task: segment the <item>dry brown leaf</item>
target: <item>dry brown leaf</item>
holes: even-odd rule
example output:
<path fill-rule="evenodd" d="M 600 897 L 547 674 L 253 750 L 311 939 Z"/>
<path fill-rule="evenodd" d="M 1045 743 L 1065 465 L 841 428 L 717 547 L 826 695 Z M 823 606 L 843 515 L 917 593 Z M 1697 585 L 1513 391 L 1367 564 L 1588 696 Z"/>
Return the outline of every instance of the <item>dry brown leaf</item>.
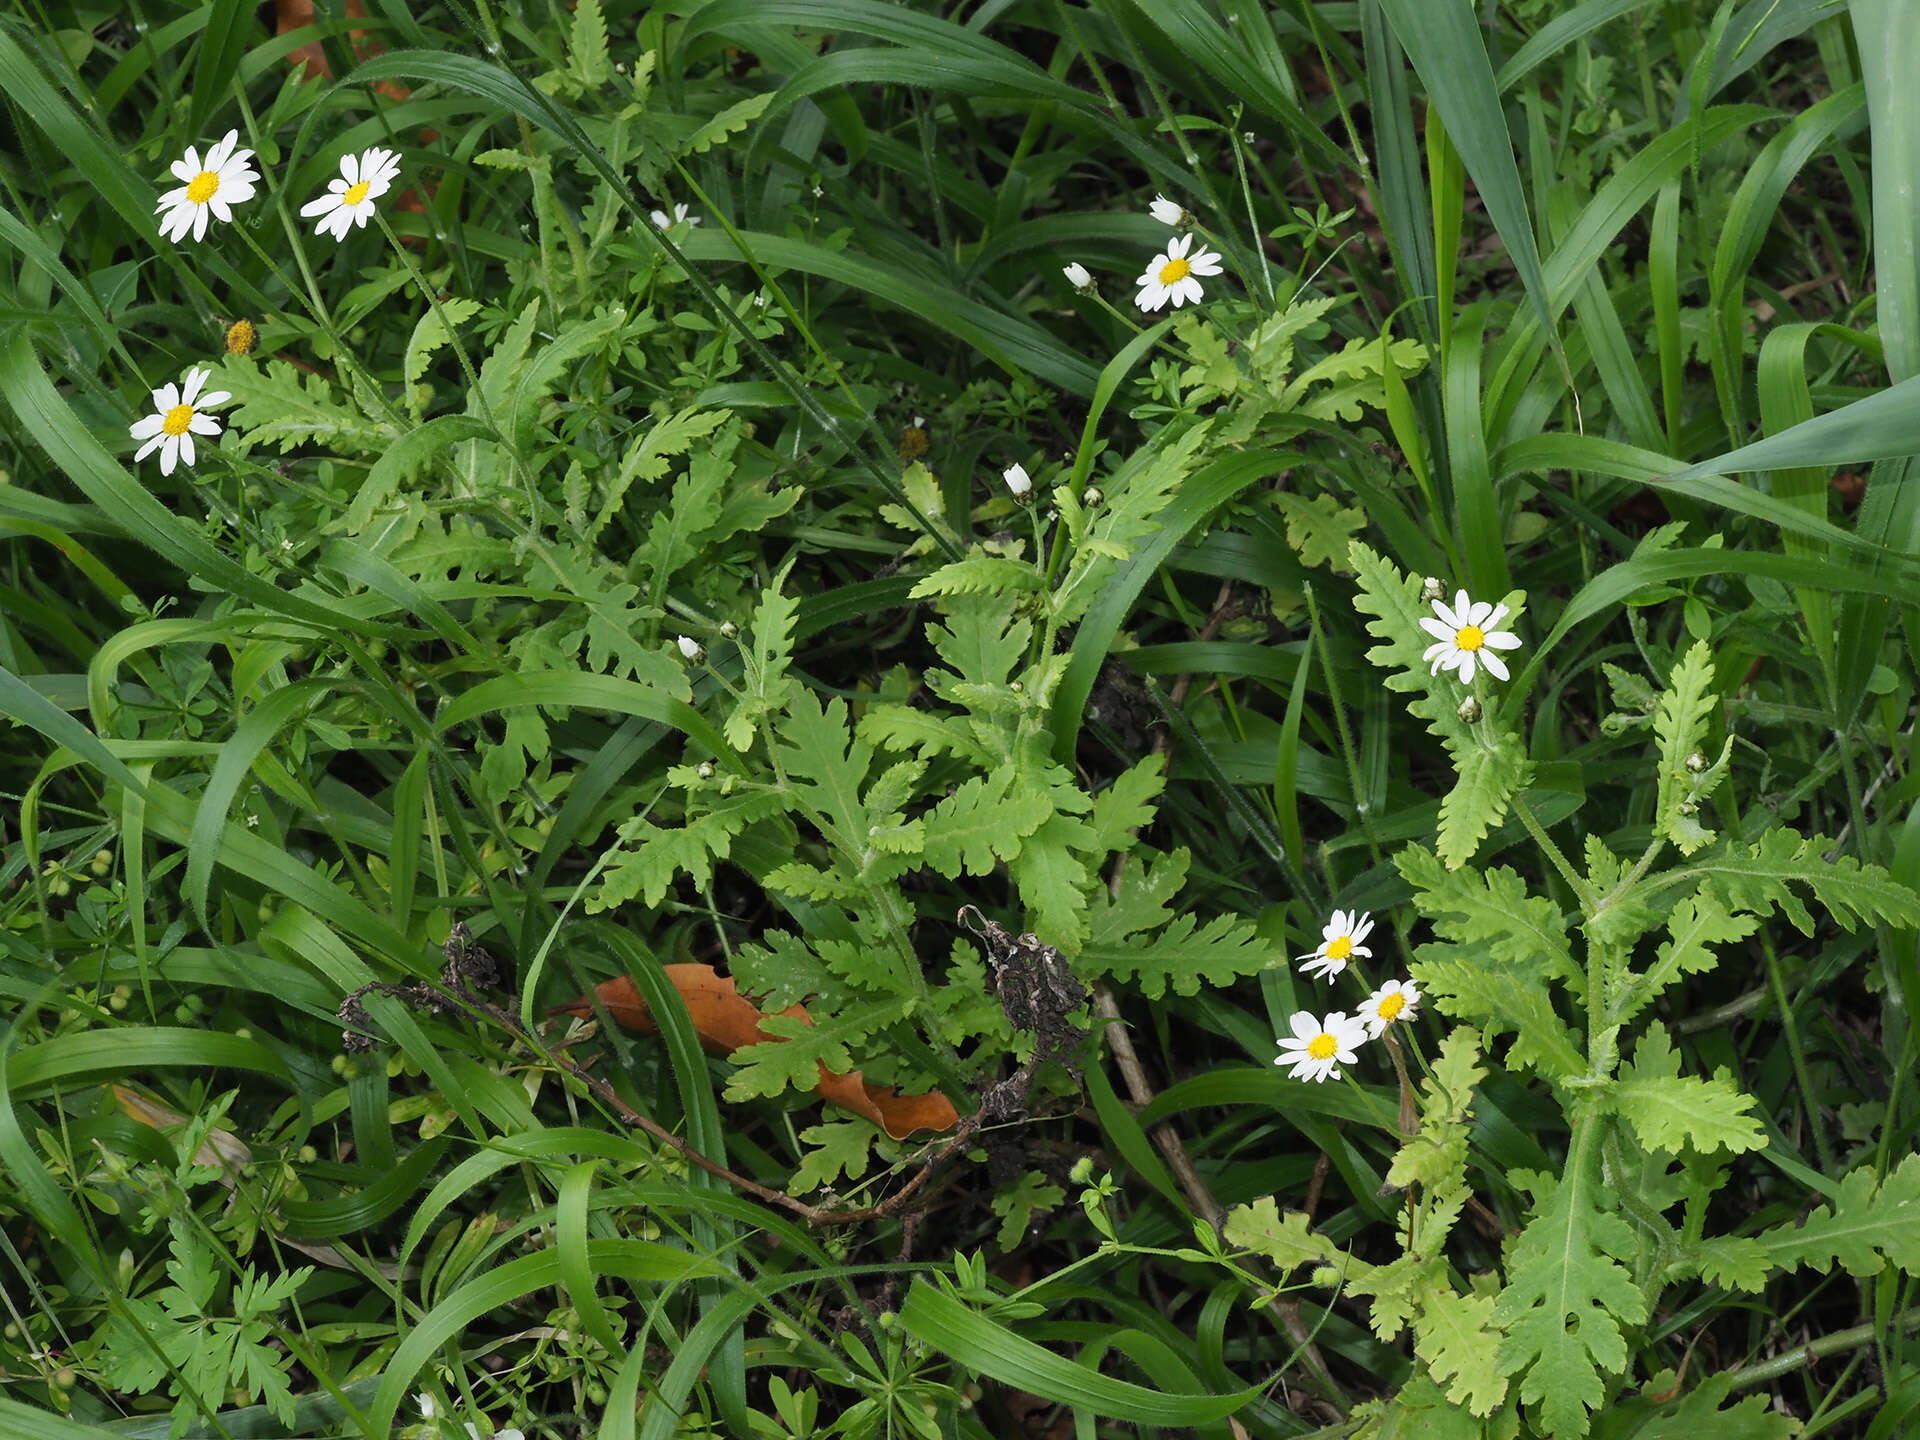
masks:
<path fill-rule="evenodd" d="M 726 1054 L 748 1045 L 780 1040 L 759 1027 L 766 1015 L 738 992 L 733 980 L 702 964 L 667 964 L 663 971 L 681 996 L 703 1044 L 711 1052 Z M 903 1139 L 918 1130 L 947 1131 L 960 1119 L 950 1100 L 936 1091 L 922 1096 L 902 1096 L 890 1088 L 866 1085 L 859 1070 L 837 1075 L 822 1066 L 816 1091 L 822 1098 L 873 1121 L 894 1139 Z M 659 1033 L 649 1009 L 630 978 L 622 977 L 597 985 L 595 993 L 612 1017 L 625 1027 L 643 1033 Z M 584 1016 L 592 1014 L 591 1003 L 584 997 L 551 1012 Z M 778 1013 L 812 1023 L 804 1006 L 795 1004 Z"/>

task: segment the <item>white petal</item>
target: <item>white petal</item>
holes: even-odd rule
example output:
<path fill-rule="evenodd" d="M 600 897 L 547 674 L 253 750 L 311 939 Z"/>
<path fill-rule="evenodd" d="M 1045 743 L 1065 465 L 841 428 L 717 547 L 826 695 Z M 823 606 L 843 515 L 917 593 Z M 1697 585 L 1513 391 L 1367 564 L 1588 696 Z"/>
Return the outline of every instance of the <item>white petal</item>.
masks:
<path fill-rule="evenodd" d="M 1445 624 L 1440 620 L 1429 617 L 1420 617 L 1418 623 L 1428 634 L 1441 641 L 1451 643 L 1456 631 L 1455 627 Z"/>
<path fill-rule="evenodd" d="M 217 419 L 201 411 L 197 411 L 189 423 L 189 432 L 216 438 L 221 432 L 221 425 Z"/>
<path fill-rule="evenodd" d="M 1193 234 L 1188 234 L 1176 237 L 1169 241 L 1166 254 L 1171 258 L 1182 258 L 1186 256 L 1193 243 Z"/>
<path fill-rule="evenodd" d="M 348 188 L 360 181 L 360 158 L 352 154 L 342 156 L 341 163 L 341 170 L 343 179 Z"/>
<path fill-rule="evenodd" d="M 1290 1015 L 1289 1025 L 1294 1037 L 1304 1042 L 1309 1040 L 1319 1033 L 1319 1022 L 1311 1012 L 1303 1010 Z"/>
<path fill-rule="evenodd" d="M 156 432 L 152 438 L 135 453 L 134 460 L 136 464 L 144 459 L 156 449 L 161 447 L 166 438 L 164 434 Z"/>
<path fill-rule="evenodd" d="M 194 366 L 188 370 L 182 396 L 182 402 L 191 405 L 199 391 L 209 377 L 210 372 Z"/>
<path fill-rule="evenodd" d="M 152 397 L 156 410 L 163 414 L 181 402 L 179 389 L 174 383 L 170 382 L 153 392 Z"/>
<path fill-rule="evenodd" d="M 230 392 L 220 391 L 214 391 L 201 396 L 197 403 L 197 409 L 210 409 L 218 405 L 226 403 L 231 397 Z"/>
<path fill-rule="evenodd" d="M 1374 927 L 1375 923 L 1366 912 L 1357 912 L 1354 918 L 1353 938 L 1357 941 L 1364 940 Z"/>
<path fill-rule="evenodd" d="M 183 182 L 189 183 L 198 173 L 197 169 L 184 159 L 172 163 L 169 168 L 169 173 Z"/>
<path fill-rule="evenodd" d="M 1506 681 L 1511 678 L 1507 666 L 1497 655 L 1490 651 L 1482 650 L 1479 654 L 1479 661 L 1486 670 L 1502 681 Z"/>
<path fill-rule="evenodd" d="M 178 462 L 179 454 L 178 436 L 166 436 L 160 450 L 161 473 L 165 476 L 170 476 Z"/>
<path fill-rule="evenodd" d="M 191 432 L 190 430 L 178 436 L 178 443 L 183 461 L 189 468 L 195 464 L 195 448 Z"/>
<path fill-rule="evenodd" d="M 253 179 L 243 179 L 230 182 L 223 182 L 221 194 L 231 205 L 237 205 L 253 198 L 257 192 Z"/>
<path fill-rule="evenodd" d="M 323 214 L 338 208 L 342 202 L 337 194 L 329 193 L 309 202 L 300 209 L 300 216 L 309 217 Z"/>
<path fill-rule="evenodd" d="M 182 164 L 186 167 L 189 173 L 181 178 L 190 179 L 206 168 L 201 162 L 197 146 L 189 146 L 185 152 Z"/>
<path fill-rule="evenodd" d="M 160 432 L 164 422 L 164 417 L 157 415 L 149 415 L 137 420 L 128 428 L 132 439 L 144 439 Z"/>
<path fill-rule="evenodd" d="M 1213 276 L 1221 273 L 1220 256 L 1214 252 L 1204 250 L 1191 257 L 1189 263 L 1194 274 L 1202 276 Z"/>
<path fill-rule="evenodd" d="M 1484 643 L 1489 647 L 1501 650 L 1509 650 L 1517 648 L 1523 643 L 1519 637 L 1511 632 L 1498 631 L 1486 634 Z"/>
<path fill-rule="evenodd" d="M 1369 946 L 1355 944 L 1350 952 L 1350 957 L 1358 957 L 1362 958 L 1371 957 L 1372 952 Z"/>
<path fill-rule="evenodd" d="M 1483 629 L 1491 631 L 1497 627 L 1509 612 L 1509 608 L 1504 603 L 1492 607 L 1491 611 L 1484 621 L 1480 622 Z"/>
<path fill-rule="evenodd" d="M 205 169 L 217 173 L 223 168 L 231 151 L 238 139 L 237 129 L 231 130 L 208 150 L 205 161 Z"/>
<path fill-rule="evenodd" d="M 227 203 L 217 196 L 208 198 L 207 206 L 218 220 L 224 223 L 230 222 L 232 218 L 232 213 Z"/>
<path fill-rule="evenodd" d="M 1438 657 L 1444 657 L 1452 651 L 1453 647 L 1452 642 L 1448 639 L 1439 642 L 1427 648 L 1422 656 L 1422 660 L 1434 660 Z"/>
<path fill-rule="evenodd" d="M 1463 682 L 1470 684 L 1476 667 L 1476 662 L 1474 653 L 1470 651 L 1461 651 L 1459 655 L 1457 668 Z"/>
<path fill-rule="evenodd" d="M 1490 603 L 1482 601 L 1474 603 L 1467 615 L 1466 623 L 1483 628 L 1494 607 Z"/>
<path fill-rule="evenodd" d="M 194 221 L 193 235 L 196 242 L 203 240 L 209 223 L 209 215 L 207 209 L 203 206 L 197 208 Z"/>

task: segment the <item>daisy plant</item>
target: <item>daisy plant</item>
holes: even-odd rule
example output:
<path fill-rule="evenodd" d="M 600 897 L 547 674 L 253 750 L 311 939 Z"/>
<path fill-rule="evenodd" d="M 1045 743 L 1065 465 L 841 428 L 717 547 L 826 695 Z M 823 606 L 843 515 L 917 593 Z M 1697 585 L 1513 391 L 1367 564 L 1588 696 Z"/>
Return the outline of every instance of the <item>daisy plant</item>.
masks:
<path fill-rule="evenodd" d="M 196 243 L 206 236 L 210 217 L 226 223 L 233 219 L 232 207 L 254 198 L 259 174 L 251 167 L 252 149 L 235 149 L 240 136 L 234 128 L 208 149 L 203 160 L 196 147 L 189 146 L 182 159 L 170 166 L 170 175 L 184 183 L 162 195 L 156 208 L 162 236 L 177 245 L 190 229 Z"/>
<path fill-rule="evenodd" d="M 1451 609 L 1438 599 L 1431 600 L 1434 617 L 1422 617 L 1419 623 L 1435 641 L 1422 656 L 1432 662 L 1431 673 L 1436 674 L 1443 668 L 1457 672 L 1463 682 L 1472 683 L 1477 664 L 1502 681 L 1512 678 L 1505 664 L 1495 652 L 1516 649 L 1523 643 L 1516 634 L 1496 628 L 1508 613 L 1508 605 L 1472 601 L 1466 591 L 1460 590 Z"/>
<path fill-rule="evenodd" d="M 144 442 L 134 457 L 136 464 L 158 449 L 162 475 L 170 475 L 180 462 L 191 468 L 196 462 L 194 435 L 212 439 L 221 433 L 221 424 L 208 411 L 232 398 L 226 391 L 200 392 L 212 372 L 195 367 L 187 372 L 184 390 L 171 382 L 151 392 L 155 412 L 135 422 L 130 428 L 131 438 Z"/>
<path fill-rule="evenodd" d="M 1358 1017 L 1366 1026 L 1370 1038 L 1379 1039 L 1394 1022 L 1409 1020 L 1413 1017 L 1420 999 L 1419 987 L 1411 981 L 1392 980 L 1372 992 L 1359 1008 Z"/>
<path fill-rule="evenodd" d="M 341 158 L 341 175 L 328 183 L 328 192 L 303 206 L 299 213 L 304 218 L 320 217 L 315 229 L 316 236 L 332 232 L 336 241 L 344 241 L 349 228 L 365 226 L 375 213 L 374 202 L 388 191 L 400 171 L 396 152 L 373 146 L 357 155 L 349 154 Z"/>

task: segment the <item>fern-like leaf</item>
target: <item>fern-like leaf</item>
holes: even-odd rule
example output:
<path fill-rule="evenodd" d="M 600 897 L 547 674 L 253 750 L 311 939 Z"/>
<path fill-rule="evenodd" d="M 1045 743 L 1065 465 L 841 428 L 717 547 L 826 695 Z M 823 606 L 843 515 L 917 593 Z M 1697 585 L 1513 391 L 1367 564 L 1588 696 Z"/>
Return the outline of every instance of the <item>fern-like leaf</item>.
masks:
<path fill-rule="evenodd" d="M 1047 795 L 1021 789 L 1009 794 L 1009 774 L 1003 770 L 990 777 L 972 776 L 925 816 L 925 862 L 950 880 L 963 872 L 981 876 L 992 872 L 998 860 L 1012 860 L 1020 853 L 1024 838 L 1034 833 L 1054 811 Z"/>
<path fill-rule="evenodd" d="M 365 455 L 383 453 L 400 435 L 391 424 L 369 420 L 360 410 L 336 397 L 333 387 L 322 375 L 301 372 L 288 362 L 270 359 L 263 370 L 244 357 L 228 357 L 214 368 L 217 377 L 208 387 L 226 389 L 234 398 L 234 407 L 224 419 L 246 447 L 272 445 L 284 453 L 303 443 L 316 442 L 338 453 Z"/>
<path fill-rule="evenodd" d="M 1824 1272 L 1837 1260 L 1850 1274 L 1863 1277 L 1877 1274 L 1889 1262 L 1909 1275 L 1920 1275 L 1920 1155 L 1911 1154 L 1882 1181 L 1877 1181 L 1870 1167 L 1862 1167 L 1846 1175 L 1831 1206 L 1821 1205 L 1801 1225 L 1783 1224 L 1763 1232 L 1759 1238 L 1776 1266 L 1811 1265 Z"/>
<path fill-rule="evenodd" d="M 1813 918 L 1790 885 L 1804 884 L 1833 919 L 1850 933 L 1861 922 L 1882 921 L 1897 929 L 1920 929 L 1920 897 L 1879 866 L 1865 865 L 1846 855 L 1830 861 L 1822 857 L 1834 844 L 1823 837 L 1804 837 L 1784 828 L 1766 831 L 1754 847 L 1729 846 L 1697 860 L 1689 871 L 1703 874 L 1729 911 L 1748 911 L 1764 919 L 1776 906 L 1803 934 L 1813 935 Z"/>
<path fill-rule="evenodd" d="M 1686 764 L 1705 739 L 1708 722 L 1717 701 L 1713 690 L 1715 674 L 1710 647 L 1702 640 L 1693 645 L 1672 672 L 1670 688 L 1660 697 L 1653 720 L 1660 755 L 1655 827 L 1685 854 L 1692 854 L 1713 839 L 1713 834 L 1698 823 L 1687 808 L 1710 788 L 1705 775 L 1696 777 Z"/>
<path fill-rule="evenodd" d="M 1499 1353 L 1499 1368 L 1505 1375 L 1521 1377 L 1520 1399 L 1535 1411 L 1541 1432 L 1563 1440 L 1588 1434 L 1590 1413 L 1606 1398 L 1601 1372 L 1619 1374 L 1629 1356 L 1620 1324 L 1637 1325 L 1646 1319 L 1646 1299 L 1629 1270 L 1617 1262 L 1634 1254 L 1634 1232 L 1618 1215 L 1600 1209 L 1594 1195 L 1597 1146 L 1584 1146 L 1578 1136 L 1566 1173 L 1556 1182 L 1513 1247 L 1508 1283 L 1496 1299 L 1493 1320 L 1508 1333 Z M 1576 1123 L 1591 1127 L 1605 1122 L 1591 1114 Z"/>
<path fill-rule="evenodd" d="M 1739 1152 L 1761 1148 L 1767 1143 L 1764 1133 L 1749 1111 L 1754 1102 L 1722 1076 L 1709 1080 L 1679 1075 L 1679 1058 L 1664 1027 L 1656 1024 L 1639 1040 L 1632 1060 L 1610 1090 L 1609 1105 L 1630 1122 L 1644 1147 L 1677 1154 L 1686 1144 L 1703 1153 L 1724 1149 Z"/>
<path fill-rule="evenodd" d="M 1444 1386 L 1449 1400 L 1483 1418 L 1492 1414 L 1505 1401 L 1510 1381 L 1499 1369 L 1500 1336 L 1492 1325 L 1495 1302 L 1491 1296 L 1444 1292 L 1431 1297 L 1421 1311 L 1416 1330 L 1416 1354 L 1427 1363 L 1433 1381 Z"/>
<path fill-rule="evenodd" d="M 743 671 L 738 702 L 724 723 L 724 734 L 735 749 L 743 752 L 749 749 L 760 722 L 783 707 L 796 688 L 787 673 L 791 658 L 797 603 L 782 591 L 788 568 L 784 566 L 763 594 L 753 622 L 750 642 L 742 648 Z"/>

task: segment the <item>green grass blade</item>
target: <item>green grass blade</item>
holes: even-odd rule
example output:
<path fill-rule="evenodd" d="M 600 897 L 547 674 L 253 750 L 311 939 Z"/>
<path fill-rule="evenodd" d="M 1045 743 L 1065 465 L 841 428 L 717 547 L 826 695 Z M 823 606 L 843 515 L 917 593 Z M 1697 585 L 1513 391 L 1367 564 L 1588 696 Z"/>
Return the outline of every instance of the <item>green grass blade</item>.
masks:
<path fill-rule="evenodd" d="M 1381 0 L 1395 32 L 1420 77 L 1486 207 L 1487 213 L 1508 251 L 1544 330 L 1551 335 L 1555 319 L 1535 237 L 1532 219 L 1492 68 L 1470 4 L 1463 0 Z"/>
<path fill-rule="evenodd" d="M 248 0 L 214 0 L 209 12 L 193 80 L 189 132 L 210 141 L 219 135 L 203 135 L 212 116 L 230 100 L 229 88 L 247 48 L 257 7 Z"/>

